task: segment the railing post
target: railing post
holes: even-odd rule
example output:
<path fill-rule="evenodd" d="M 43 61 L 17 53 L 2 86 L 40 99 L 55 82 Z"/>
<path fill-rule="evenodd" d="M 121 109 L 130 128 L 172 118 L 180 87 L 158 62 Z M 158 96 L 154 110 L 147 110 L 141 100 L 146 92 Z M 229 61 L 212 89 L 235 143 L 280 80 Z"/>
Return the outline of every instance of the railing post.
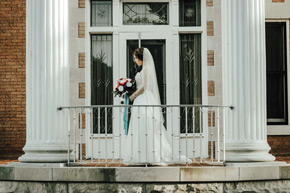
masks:
<path fill-rule="evenodd" d="M 134 161 L 133 160 L 133 136 L 134 132 L 132 131 L 135 129 L 132 129 L 131 132 L 131 155 L 130 162 Z M 133 106 L 132 109 L 133 111 Z M 131 116 L 132 116 L 132 115 L 131 114 Z"/>
<path fill-rule="evenodd" d="M 173 107 L 171 107 L 171 140 L 172 144 L 171 142 L 172 148 L 172 155 L 171 160 L 173 161 L 174 154 L 173 149 L 174 134 L 173 127 L 174 129 L 173 122 Z"/>
<path fill-rule="evenodd" d="M 178 160 L 180 164 L 181 159 L 180 161 L 181 155 L 181 128 L 179 128 L 179 133 L 178 131 L 179 135 L 179 141 L 178 139 L 179 143 L 178 149 L 179 147 L 178 151 L 179 155 L 178 157 L 180 157 L 178 159 L 180 160 Z M 182 114 L 181 109 L 179 106 L 179 118 L 178 116 L 179 120 L 179 126 L 181 122 L 181 112 Z"/>
<path fill-rule="evenodd" d="M 121 148 L 122 144 L 122 132 L 121 134 L 122 130 L 121 128 L 122 128 L 120 125 L 119 130 L 119 153 L 120 165 L 122 162 L 122 150 L 121 152 L 122 148 L 122 146 Z M 121 120 L 121 118 L 120 118 L 122 114 L 122 112 L 121 107 L 117 108 L 119 109 L 119 120 Z"/>
<path fill-rule="evenodd" d="M 147 144 L 148 137 L 148 133 L 147 122 L 148 118 L 147 113 L 147 105 L 145 108 L 145 117 L 146 115 L 145 126 L 146 130 L 145 137 L 145 145 L 146 143 L 145 148 L 145 156 L 146 168 L 148 164 L 147 165 L 148 160 L 147 153 L 148 149 L 147 148 L 148 142 Z"/>
<path fill-rule="evenodd" d="M 193 117 L 192 115 L 193 123 L 193 160 L 195 163 L 195 158 L 196 152 L 195 147 L 196 149 L 195 144 L 195 108 L 194 106 L 192 110 L 193 112 L 192 111 Z"/>
<path fill-rule="evenodd" d="M 153 162 L 155 162 L 155 141 L 154 143 L 155 139 L 154 134 L 155 129 L 154 118 L 155 118 L 154 115 L 155 110 L 154 107 L 152 107 L 153 109 L 152 124 L 153 122 L 153 133 L 152 131 L 153 135 Z"/>
<path fill-rule="evenodd" d="M 80 127 L 80 162 L 82 162 L 82 116 L 83 110 L 81 107 L 80 112 L 80 125 L 79 123 Z"/>
<path fill-rule="evenodd" d="M 186 166 L 188 166 L 188 160 L 187 162 L 188 154 L 188 110 L 186 106 L 185 109 L 185 122 L 186 126 L 185 124 L 186 128 L 186 135 L 185 133 L 186 137 Z"/>
<path fill-rule="evenodd" d="M 217 150 L 218 158 L 218 162 L 220 162 L 220 130 L 219 117 L 220 119 L 219 110 L 219 106 L 217 109 L 217 117 L 216 115 L 217 119 L 217 123 L 216 121 L 217 127 L 217 147 L 218 145 Z"/>
<path fill-rule="evenodd" d="M 210 122 L 211 136 L 211 160 L 213 163 L 213 109 L 211 106 L 210 111 Z"/>
<path fill-rule="evenodd" d="M 224 159 L 226 159 L 225 148 L 225 141 L 226 127 L 226 119 L 227 115 L 226 117 L 228 111 L 227 110 L 224 106 L 223 111 L 223 162 L 227 161 Z"/>
<path fill-rule="evenodd" d="M 111 107 L 112 117 L 111 123 L 112 129 L 111 127 L 112 131 L 112 148 L 113 146 L 112 154 L 113 156 L 112 163 L 116 162 L 115 161 L 115 143 L 114 145 L 115 138 L 115 134 L 113 129 L 114 127 L 113 128 L 114 122 L 114 112 L 113 107 Z"/>
<path fill-rule="evenodd" d="M 67 163 L 69 167 L 70 165 L 70 125 L 68 128 L 68 135 L 67 133 L 68 139 L 68 160 Z M 68 110 L 69 112 L 69 109 Z"/>
<path fill-rule="evenodd" d="M 163 128 L 162 125 L 162 121 L 161 120 L 163 115 L 162 112 L 162 107 L 160 107 L 160 161 L 161 163 L 163 159 L 162 158 L 162 132 Z"/>
<path fill-rule="evenodd" d="M 199 122 L 200 132 L 200 162 L 202 162 L 202 125 L 201 127 L 202 123 L 202 114 L 203 116 L 202 111 L 202 107 L 199 107 L 200 116 L 199 120 L 200 124 Z"/>
<path fill-rule="evenodd" d="M 74 129 L 74 162 L 76 162 L 76 108 L 73 108 L 73 113 L 74 111 L 73 116 L 73 123 L 74 127 L 73 125 Z"/>
<path fill-rule="evenodd" d="M 93 162 L 93 145 L 94 147 L 93 143 L 94 139 L 93 141 L 93 108 L 90 108 L 90 125 L 91 139 L 91 162 Z"/>
<path fill-rule="evenodd" d="M 137 135 L 138 139 L 138 159 L 140 163 L 141 156 L 140 158 L 141 154 L 139 153 L 141 153 L 140 148 L 141 144 L 140 146 L 140 133 L 141 135 L 140 130 L 140 106 L 138 106 L 138 137 Z"/>
<path fill-rule="evenodd" d="M 107 114 L 107 107 L 105 107 L 105 166 L 106 168 L 108 163 L 107 156 L 108 149 L 107 142 L 107 117 L 108 119 Z"/>
<path fill-rule="evenodd" d="M 98 137 L 99 135 L 98 139 L 99 143 L 98 142 L 99 146 L 98 148 L 99 152 L 98 150 L 99 155 L 98 159 L 98 163 L 100 163 L 101 151 L 101 136 L 100 131 L 101 133 L 100 128 L 100 124 L 101 118 L 100 111 L 100 107 L 98 107 Z"/>

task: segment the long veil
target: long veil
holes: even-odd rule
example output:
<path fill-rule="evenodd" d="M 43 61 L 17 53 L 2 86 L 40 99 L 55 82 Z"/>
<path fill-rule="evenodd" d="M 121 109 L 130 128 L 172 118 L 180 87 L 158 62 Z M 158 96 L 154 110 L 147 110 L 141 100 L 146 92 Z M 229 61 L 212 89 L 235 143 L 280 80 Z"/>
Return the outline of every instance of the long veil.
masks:
<path fill-rule="evenodd" d="M 150 100 L 148 98 L 147 104 L 150 105 L 161 105 L 160 96 L 159 92 L 157 79 L 154 61 L 152 56 L 150 52 L 147 48 L 144 48 L 143 55 L 143 63 L 142 76 L 142 80 L 145 91 L 150 97 L 151 95 Z M 164 120 L 162 113 L 158 112 L 160 113 L 155 114 L 155 116 L 155 117 L 159 115 L 163 124 Z M 154 108 L 154 113 L 156 113 L 156 110 L 161 110 L 161 108 Z"/>

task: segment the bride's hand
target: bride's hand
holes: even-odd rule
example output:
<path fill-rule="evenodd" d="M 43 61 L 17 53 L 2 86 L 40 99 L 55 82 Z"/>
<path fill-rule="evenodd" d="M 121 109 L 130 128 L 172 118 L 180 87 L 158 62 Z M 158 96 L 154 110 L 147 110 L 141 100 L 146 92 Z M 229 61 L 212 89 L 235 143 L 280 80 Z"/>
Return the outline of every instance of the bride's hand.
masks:
<path fill-rule="evenodd" d="M 135 99 L 135 96 L 132 94 L 132 96 L 131 94 L 129 98 L 131 102 Z"/>

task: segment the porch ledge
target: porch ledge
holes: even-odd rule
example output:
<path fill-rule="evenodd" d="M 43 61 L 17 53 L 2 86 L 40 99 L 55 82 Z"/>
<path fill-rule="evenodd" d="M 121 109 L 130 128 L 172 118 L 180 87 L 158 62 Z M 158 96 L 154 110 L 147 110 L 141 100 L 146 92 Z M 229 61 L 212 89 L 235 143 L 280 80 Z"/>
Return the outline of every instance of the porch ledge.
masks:
<path fill-rule="evenodd" d="M 34 164 L 28 164 L 26 168 L 22 163 L 22 167 L 18 166 L 0 165 L 0 181 L 32 181 L 39 182 L 43 181 L 52 182 L 220 182 L 243 181 L 268 180 L 290 180 L 290 165 L 285 163 L 278 164 L 274 162 L 271 164 L 267 164 L 263 163 L 255 163 L 254 165 L 248 164 L 248 166 L 245 164 L 240 165 L 236 164 L 229 166 L 196 167 L 128 167 L 111 168 L 81 167 L 65 167 L 46 164 L 42 165 Z"/>

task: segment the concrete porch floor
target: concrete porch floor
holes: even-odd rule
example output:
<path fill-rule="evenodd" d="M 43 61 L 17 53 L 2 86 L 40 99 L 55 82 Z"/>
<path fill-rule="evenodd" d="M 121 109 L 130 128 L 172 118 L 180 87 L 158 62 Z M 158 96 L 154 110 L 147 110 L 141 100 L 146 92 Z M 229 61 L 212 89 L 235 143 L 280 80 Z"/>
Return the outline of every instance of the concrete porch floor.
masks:
<path fill-rule="evenodd" d="M 0 192 L 54 192 L 77 193 L 85 193 L 98 192 L 103 193 L 112 192 L 141 193 L 200 192 L 215 192 L 219 193 L 230 192 L 290 192 L 290 158 L 290 157 L 277 158 L 275 162 L 237 163 L 227 163 L 219 166 L 207 165 L 203 163 L 189 166 L 182 165 L 143 167 L 127 167 L 124 165 L 120 167 L 112 165 L 105 167 L 101 165 L 87 164 L 69 167 L 65 164 L 33 163 L 20 163 L 16 160 L 1 160 L 0 164 Z"/>
<path fill-rule="evenodd" d="M 69 167 L 65 164 L 49 163 L 19 163 L 18 160 L 1 160 L 0 165 L 0 180 L 42 181 L 71 181 L 94 182 L 147 182 L 151 181 L 176 182 L 185 182 L 189 181 L 194 182 L 240 181 L 257 180 L 290 180 L 290 157 L 277 157 L 276 162 L 259 162 L 237 163 L 225 163 L 225 165 L 214 165 L 207 163 L 195 163 L 188 165 L 150 166 L 131 166 L 116 164 L 109 164 L 105 167 L 105 163 L 101 164 L 96 163 L 78 164 Z"/>

